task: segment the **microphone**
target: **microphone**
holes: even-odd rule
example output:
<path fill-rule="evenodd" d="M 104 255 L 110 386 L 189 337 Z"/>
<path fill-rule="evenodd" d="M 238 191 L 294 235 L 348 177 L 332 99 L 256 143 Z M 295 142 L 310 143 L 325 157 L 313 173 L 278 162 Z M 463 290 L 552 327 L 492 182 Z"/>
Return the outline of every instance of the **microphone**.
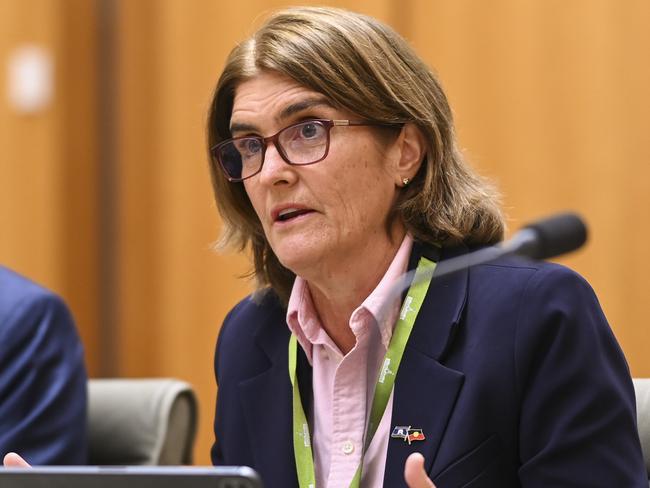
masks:
<path fill-rule="evenodd" d="M 527 225 L 502 246 L 511 253 L 525 256 L 535 259 L 547 259 L 567 253 L 579 248 L 587 241 L 587 227 L 581 217 L 574 213 L 567 212 L 554 215 Z"/>
<path fill-rule="evenodd" d="M 396 284 L 393 292 L 388 294 L 392 297 L 397 297 L 412 284 L 421 282 L 431 278 L 432 274 L 436 278 L 450 274 L 479 264 L 483 264 L 508 255 L 519 255 L 538 260 L 546 259 L 564 254 L 580 248 L 587 241 L 587 228 L 582 218 L 575 213 L 567 212 L 554 215 L 529 224 L 513 235 L 512 238 L 497 245 L 483 248 L 477 251 L 439 262 L 433 273 L 429 269 L 419 273 L 415 270 L 405 273 Z"/>

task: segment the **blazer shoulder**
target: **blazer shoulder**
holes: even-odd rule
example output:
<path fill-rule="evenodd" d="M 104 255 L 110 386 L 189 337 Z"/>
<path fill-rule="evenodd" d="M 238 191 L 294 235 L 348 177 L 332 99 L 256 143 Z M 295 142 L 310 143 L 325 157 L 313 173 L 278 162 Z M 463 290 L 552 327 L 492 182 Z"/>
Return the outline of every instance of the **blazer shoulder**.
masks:
<path fill-rule="evenodd" d="M 0 321 L 1 327 L 0 336 L 11 337 L 17 333 L 24 334 L 33 333 L 35 328 L 43 324 L 49 325 L 55 324 L 59 333 L 69 330 L 75 330 L 74 321 L 67 306 L 59 296 L 43 287 L 20 275 L 0 265 Z"/>
<path fill-rule="evenodd" d="M 253 335 L 259 327 L 260 322 L 275 321 L 274 319 L 283 318 L 286 311 L 273 291 L 269 291 L 260 296 L 250 295 L 246 297 L 234 306 L 228 313 L 224 319 L 220 334 L 220 340 L 233 341 Z"/>
<path fill-rule="evenodd" d="M 59 301 L 60 299 L 52 292 L 21 275 L 5 267 L 0 266 L 0 297 L 0 316 L 6 311 L 14 308 L 18 305 L 25 302 L 34 302 L 45 299 Z"/>
<path fill-rule="evenodd" d="M 289 334 L 285 319 L 286 311 L 274 293 L 269 292 L 260 297 L 248 296 L 237 304 L 226 316 L 219 332 L 215 353 L 215 372 L 220 383 L 224 378 L 221 372 L 228 376 L 234 375 L 243 377 L 250 376 L 268 366 L 268 361 L 277 354 L 284 350 L 282 344 Z"/>
<path fill-rule="evenodd" d="M 481 316 L 501 325 L 503 333 L 507 333 L 518 342 L 526 339 L 539 344 L 540 337 L 550 335 L 557 338 L 560 331 L 569 332 L 578 340 L 592 329 L 597 329 L 611 335 L 609 326 L 605 318 L 595 293 L 587 281 L 576 272 L 560 264 L 524 259 L 516 257 L 510 257 L 474 267 L 469 271 L 468 307 L 475 312 L 479 311 Z M 486 319 L 480 323 L 489 323 Z"/>
<path fill-rule="evenodd" d="M 499 283 L 519 283 L 527 290 L 539 291 L 545 289 L 561 291 L 565 288 L 582 288 L 592 291 L 591 287 L 585 279 L 577 272 L 561 264 L 545 261 L 536 261 L 515 256 L 511 256 L 496 260 L 492 262 L 476 266 L 473 272 L 476 278 Z"/>

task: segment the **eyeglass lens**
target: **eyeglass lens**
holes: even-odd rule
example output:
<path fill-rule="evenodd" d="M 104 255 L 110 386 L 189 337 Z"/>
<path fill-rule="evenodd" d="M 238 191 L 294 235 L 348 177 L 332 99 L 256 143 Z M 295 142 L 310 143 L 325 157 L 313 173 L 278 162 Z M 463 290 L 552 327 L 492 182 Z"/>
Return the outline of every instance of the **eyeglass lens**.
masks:
<path fill-rule="evenodd" d="M 329 131 L 323 122 L 311 120 L 290 126 L 280 131 L 277 135 L 266 139 L 256 136 L 237 138 L 219 146 L 216 155 L 227 174 L 234 179 L 244 179 L 258 172 L 263 164 L 266 145 L 266 141 L 272 140 L 284 160 L 295 165 L 304 165 L 313 163 L 322 159 L 327 151 Z"/>

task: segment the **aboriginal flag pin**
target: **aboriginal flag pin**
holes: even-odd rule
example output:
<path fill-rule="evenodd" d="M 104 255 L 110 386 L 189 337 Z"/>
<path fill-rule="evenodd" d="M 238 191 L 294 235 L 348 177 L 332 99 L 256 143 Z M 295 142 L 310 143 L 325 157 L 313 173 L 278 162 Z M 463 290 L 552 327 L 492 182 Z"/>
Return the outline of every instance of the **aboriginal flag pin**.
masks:
<path fill-rule="evenodd" d="M 391 438 L 397 438 L 402 439 L 410 444 L 415 441 L 422 441 L 426 439 L 426 438 L 421 428 L 413 428 L 410 426 L 395 426 L 391 434 Z"/>

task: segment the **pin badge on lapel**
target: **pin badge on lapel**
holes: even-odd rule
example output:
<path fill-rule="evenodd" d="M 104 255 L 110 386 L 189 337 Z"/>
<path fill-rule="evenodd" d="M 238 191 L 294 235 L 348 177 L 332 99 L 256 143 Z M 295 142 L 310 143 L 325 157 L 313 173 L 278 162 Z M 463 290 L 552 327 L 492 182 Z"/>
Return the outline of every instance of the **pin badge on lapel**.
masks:
<path fill-rule="evenodd" d="M 397 438 L 402 439 L 410 444 L 414 441 L 422 441 L 426 439 L 426 438 L 421 428 L 413 428 L 410 426 L 395 426 L 391 434 L 391 438 Z"/>

